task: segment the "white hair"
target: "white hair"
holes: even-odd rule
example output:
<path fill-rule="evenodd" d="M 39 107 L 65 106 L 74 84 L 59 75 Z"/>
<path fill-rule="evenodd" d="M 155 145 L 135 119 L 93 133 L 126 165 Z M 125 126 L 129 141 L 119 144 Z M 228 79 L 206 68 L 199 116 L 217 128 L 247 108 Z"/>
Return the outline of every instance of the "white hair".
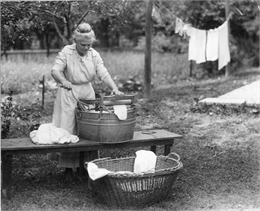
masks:
<path fill-rule="evenodd" d="M 87 39 L 91 41 L 93 43 L 97 41 L 96 38 L 95 34 L 93 30 L 89 24 L 87 23 L 81 23 L 81 25 L 80 23 L 76 29 L 75 29 L 74 33 L 73 38 L 77 40 L 82 39 Z"/>

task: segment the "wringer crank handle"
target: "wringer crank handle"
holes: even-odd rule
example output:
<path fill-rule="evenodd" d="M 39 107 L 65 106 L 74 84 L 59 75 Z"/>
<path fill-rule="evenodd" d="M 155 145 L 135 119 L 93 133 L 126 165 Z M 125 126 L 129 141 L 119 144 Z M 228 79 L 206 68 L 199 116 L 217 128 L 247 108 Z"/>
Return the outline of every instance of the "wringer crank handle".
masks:
<path fill-rule="evenodd" d="M 71 89 L 73 88 L 67 88 L 62 85 L 60 85 L 60 87 L 68 90 L 69 91 L 73 90 Z"/>
<path fill-rule="evenodd" d="M 82 106 L 83 105 L 88 107 L 89 109 L 89 105 L 82 102 L 77 99 L 74 94 L 72 88 L 67 88 L 61 85 L 60 87 L 65 89 L 69 91 L 71 91 L 72 95 L 79 105 L 80 106 Z M 85 108 L 82 109 L 85 110 Z"/>

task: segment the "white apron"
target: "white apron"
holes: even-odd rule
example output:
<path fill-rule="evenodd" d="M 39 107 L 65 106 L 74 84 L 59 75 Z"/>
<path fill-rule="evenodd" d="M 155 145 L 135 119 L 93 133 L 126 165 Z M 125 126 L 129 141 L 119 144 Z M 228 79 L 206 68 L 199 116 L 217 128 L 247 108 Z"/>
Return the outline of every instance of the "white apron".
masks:
<path fill-rule="evenodd" d="M 78 99 L 95 99 L 95 93 L 91 83 L 95 78 L 96 75 L 102 80 L 109 75 L 106 68 L 104 67 L 103 62 L 99 54 L 95 50 L 91 48 L 88 52 L 87 56 L 83 57 L 79 56 L 77 52 L 75 43 L 74 45 L 65 46 L 63 50 L 59 54 L 56 58 L 54 65 L 52 69 L 57 69 L 64 73 L 65 77 L 73 84 L 72 88 L 72 92 L 60 87 L 59 86 L 58 90 L 54 105 L 53 118 L 53 122 L 54 126 L 63 128 L 73 135 L 77 135 L 76 134 L 75 108 L 77 107 L 77 102 L 71 93 L 73 92 L 74 96 Z M 74 168 L 79 167 L 79 152 L 71 153 L 59 153 L 59 165 L 63 167 L 70 168 Z M 50 160 L 53 155 L 48 155 L 48 157 Z"/>

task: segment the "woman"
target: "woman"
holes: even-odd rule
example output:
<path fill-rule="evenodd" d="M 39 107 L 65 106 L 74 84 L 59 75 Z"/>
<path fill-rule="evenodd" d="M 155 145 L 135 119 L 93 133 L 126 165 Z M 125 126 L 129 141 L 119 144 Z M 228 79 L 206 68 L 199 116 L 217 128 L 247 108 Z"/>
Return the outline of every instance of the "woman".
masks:
<path fill-rule="evenodd" d="M 77 103 L 70 90 L 71 88 L 76 98 L 85 99 L 95 99 L 95 93 L 91 83 L 95 78 L 97 76 L 104 82 L 106 86 L 112 90 L 112 94 L 117 95 L 123 95 L 123 93 L 119 91 L 103 63 L 103 61 L 98 52 L 92 48 L 92 44 L 96 41 L 95 35 L 90 25 L 86 23 L 81 23 L 74 32 L 74 44 L 65 46 L 56 58 L 51 71 L 53 77 L 61 86 L 58 90 L 54 106 L 53 121 L 54 126 L 63 128 L 72 134 L 76 134 L 75 121 L 75 110 Z M 71 169 L 79 166 L 79 153 L 59 153 L 59 165 L 66 168 L 65 172 L 73 170 Z"/>

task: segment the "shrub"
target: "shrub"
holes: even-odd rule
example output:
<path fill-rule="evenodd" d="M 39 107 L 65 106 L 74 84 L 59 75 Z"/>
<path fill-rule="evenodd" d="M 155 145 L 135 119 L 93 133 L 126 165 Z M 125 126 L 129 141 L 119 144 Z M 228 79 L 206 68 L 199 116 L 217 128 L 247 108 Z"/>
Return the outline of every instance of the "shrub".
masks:
<path fill-rule="evenodd" d="M 13 101 L 13 91 L 10 91 L 8 95 L 3 98 L 1 102 L 1 138 L 8 138 L 10 134 L 12 124 L 17 121 L 22 121 L 26 124 L 28 131 L 35 129 L 40 125 L 39 121 L 41 117 L 41 108 L 39 103 L 38 102 L 31 105 L 26 106 L 22 106 L 19 102 Z"/>

